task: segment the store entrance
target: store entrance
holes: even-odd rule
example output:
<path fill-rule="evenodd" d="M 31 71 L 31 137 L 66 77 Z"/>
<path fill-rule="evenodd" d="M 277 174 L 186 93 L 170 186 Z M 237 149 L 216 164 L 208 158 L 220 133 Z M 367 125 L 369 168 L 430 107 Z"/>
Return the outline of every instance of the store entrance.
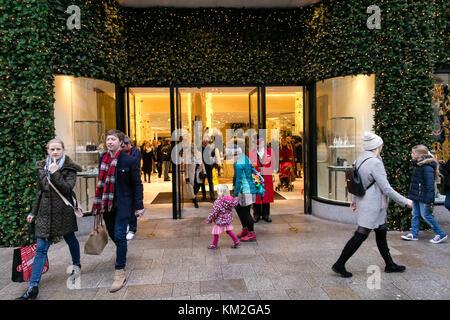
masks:
<path fill-rule="evenodd" d="M 225 156 L 226 146 L 239 140 L 244 144 L 246 155 L 253 146 L 251 141 L 256 133 L 262 134 L 266 140 L 266 146 L 274 150 L 275 160 L 273 178 L 274 202 L 271 206 L 271 213 L 302 213 L 304 207 L 303 158 L 303 108 L 304 104 L 303 87 L 280 87 L 197 87 L 161 88 L 128 88 L 126 127 L 131 138 L 144 156 L 147 152 L 153 152 L 150 182 L 142 175 L 144 186 L 144 203 L 150 210 L 152 218 L 170 218 L 205 217 L 209 214 L 218 184 L 226 184 L 232 190 L 234 173 L 233 165 Z M 193 144 L 205 156 L 205 147 L 212 151 L 212 164 L 203 184 L 196 190 L 197 208 L 192 199 L 191 192 L 187 192 L 186 178 L 189 178 L 189 165 L 183 162 L 185 149 L 178 149 L 173 153 L 178 160 L 175 164 L 161 158 L 161 147 L 170 142 L 170 150 Z M 144 160 L 141 165 L 144 170 Z"/>
<path fill-rule="evenodd" d="M 171 216 L 172 202 L 172 165 L 170 161 L 171 140 L 171 111 L 170 88 L 141 88 L 127 88 L 125 132 L 130 136 L 133 145 L 138 148 L 141 154 L 141 177 L 144 188 L 144 205 L 148 208 L 156 205 L 157 210 L 152 210 L 152 217 L 158 218 L 167 218 Z"/>

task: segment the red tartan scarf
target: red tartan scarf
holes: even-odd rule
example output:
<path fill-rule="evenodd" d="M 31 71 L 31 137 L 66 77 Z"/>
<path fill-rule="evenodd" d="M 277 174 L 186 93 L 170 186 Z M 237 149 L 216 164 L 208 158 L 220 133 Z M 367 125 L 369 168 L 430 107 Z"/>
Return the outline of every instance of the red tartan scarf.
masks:
<path fill-rule="evenodd" d="M 119 155 L 121 151 L 119 151 L 112 160 L 111 158 L 111 154 L 108 152 L 102 157 L 100 167 L 98 182 L 95 195 L 92 211 L 93 216 L 100 214 L 111 211 L 113 205 L 115 186 L 115 171 L 117 164 Z"/>

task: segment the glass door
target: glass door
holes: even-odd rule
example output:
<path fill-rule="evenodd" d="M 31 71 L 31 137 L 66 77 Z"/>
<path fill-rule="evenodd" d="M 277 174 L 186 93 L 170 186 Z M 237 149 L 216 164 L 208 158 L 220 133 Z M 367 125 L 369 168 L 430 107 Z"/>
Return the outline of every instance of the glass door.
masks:
<path fill-rule="evenodd" d="M 171 119 L 170 118 L 171 126 L 171 145 L 172 183 L 172 189 L 173 219 L 182 219 L 183 188 L 183 184 L 182 163 L 181 158 L 182 154 L 182 150 L 175 149 L 182 139 L 181 130 L 182 126 L 181 117 L 181 100 L 178 88 L 171 88 L 170 91 Z"/>
<path fill-rule="evenodd" d="M 126 90 L 126 113 L 125 132 L 130 138 L 133 144 L 137 147 L 136 142 L 136 99 L 134 93 L 133 93 L 131 88 L 127 87 Z"/>
<path fill-rule="evenodd" d="M 304 212 L 311 215 L 311 197 L 317 195 L 317 179 L 314 178 L 317 166 L 317 149 L 315 148 L 317 141 L 316 133 L 318 129 L 316 125 L 316 119 L 317 117 L 315 101 L 314 101 L 316 94 L 316 89 L 315 84 L 303 87 L 304 114 L 303 119 L 303 124 L 304 128 L 303 135 L 303 155 L 304 161 L 303 165 L 304 177 Z"/>
<path fill-rule="evenodd" d="M 261 106 L 260 99 L 261 99 L 260 92 L 260 88 L 258 87 L 249 92 L 249 124 L 250 129 L 254 129 L 257 133 L 259 129 L 260 127 L 261 129 L 261 115 L 260 104 Z"/>

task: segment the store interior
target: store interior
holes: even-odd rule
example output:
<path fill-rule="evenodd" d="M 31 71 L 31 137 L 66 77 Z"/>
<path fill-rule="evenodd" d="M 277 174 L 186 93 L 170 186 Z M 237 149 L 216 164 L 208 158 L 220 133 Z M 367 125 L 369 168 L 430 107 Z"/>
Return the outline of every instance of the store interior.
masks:
<path fill-rule="evenodd" d="M 257 127 L 258 116 L 256 87 L 202 87 L 200 88 L 179 88 L 177 97 L 181 113 L 180 121 L 182 129 L 189 133 L 187 139 L 193 143 L 196 123 L 201 126 L 201 140 L 208 139 L 215 144 L 219 151 L 217 178 L 218 184 L 227 184 L 231 190 L 234 175 L 233 164 L 225 158 L 224 151 L 231 136 L 227 136 L 227 130 L 236 130 L 241 129 L 245 132 L 253 132 L 248 130 Z M 157 146 L 170 138 L 170 95 L 169 88 L 129 88 L 129 113 L 130 137 L 139 149 L 148 141 L 157 150 Z M 301 150 L 298 142 L 303 130 L 303 87 L 266 87 L 266 115 L 267 139 L 269 148 L 273 142 L 275 149 L 280 149 L 282 139 L 288 137 L 286 145 L 290 145 L 292 152 Z M 296 162 L 293 156 L 292 163 L 292 170 L 289 174 L 289 182 L 281 181 L 278 164 L 273 175 L 275 192 L 275 203 L 272 207 L 275 214 L 280 207 L 280 212 L 284 213 L 283 207 L 298 208 L 299 212 L 303 212 L 303 190 L 302 159 Z M 171 215 L 172 205 L 172 175 L 169 171 L 169 181 L 164 176 L 164 169 L 154 165 L 150 179 L 143 179 L 145 204 L 154 212 L 162 216 Z M 182 216 L 205 216 L 204 208 L 210 208 L 209 186 L 206 179 L 205 184 L 206 200 L 203 200 L 201 188 L 197 195 L 200 208 L 195 208 L 191 200 L 184 197 L 182 208 Z M 183 183 L 185 168 L 182 164 Z M 162 172 L 160 177 L 159 168 Z"/>

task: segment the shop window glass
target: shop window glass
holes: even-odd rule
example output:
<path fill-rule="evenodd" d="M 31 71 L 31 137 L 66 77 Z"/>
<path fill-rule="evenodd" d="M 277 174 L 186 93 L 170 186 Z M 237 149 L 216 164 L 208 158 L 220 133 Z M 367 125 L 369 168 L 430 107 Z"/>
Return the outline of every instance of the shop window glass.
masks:
<path fill-rule="evenodd" d="M 86 211 L 89 211 L 93 200 L 98 172 L 98 155 L 105 150 L 105 132 L 116 127 L 115 98 L 115 87 L 113 83 L 94 79 L 61 75 L 56 75 L 54 81 L 55 101 L 54 105 L 55 131 L 56 137 L 62 140 L 65 145 L 66 154 L 78 163 L 83 169 L 79 176 L 75 191 L 78 195 L 78 199 Z"/>
<path fill-rule="evenodd" d="M 435 83 L 433 93 L 432 106 L 434 113 L 434 127 L 433 132 L 434 138 L 434 142 L 431 149 L 432 149 L 435 155 L 441 162 L 447 162 L 450 158 L 450 105 L 448 85 L 449 83 L 449 73 L 440 73 L 434 75 Z M 444 203 L 445 195 L 441 195 L 437 186 L 441 182 L 437 179 L 436 186 L 435 203 Z"/>
<path fill-rule="evenodd" d="M 362 136 L 364 131 L 372 131 L 374 122 L 372 105 L 375 89 L 375 76 L 358 75 L 354 76 L 339 77 L 317 82 L 316 86 L 317 150 L 317 195 L 321 198 L 343 202 L 351 202 L 351 195 L 347 191 L 345 185 L 345 171 L 362 152 Z"/>

